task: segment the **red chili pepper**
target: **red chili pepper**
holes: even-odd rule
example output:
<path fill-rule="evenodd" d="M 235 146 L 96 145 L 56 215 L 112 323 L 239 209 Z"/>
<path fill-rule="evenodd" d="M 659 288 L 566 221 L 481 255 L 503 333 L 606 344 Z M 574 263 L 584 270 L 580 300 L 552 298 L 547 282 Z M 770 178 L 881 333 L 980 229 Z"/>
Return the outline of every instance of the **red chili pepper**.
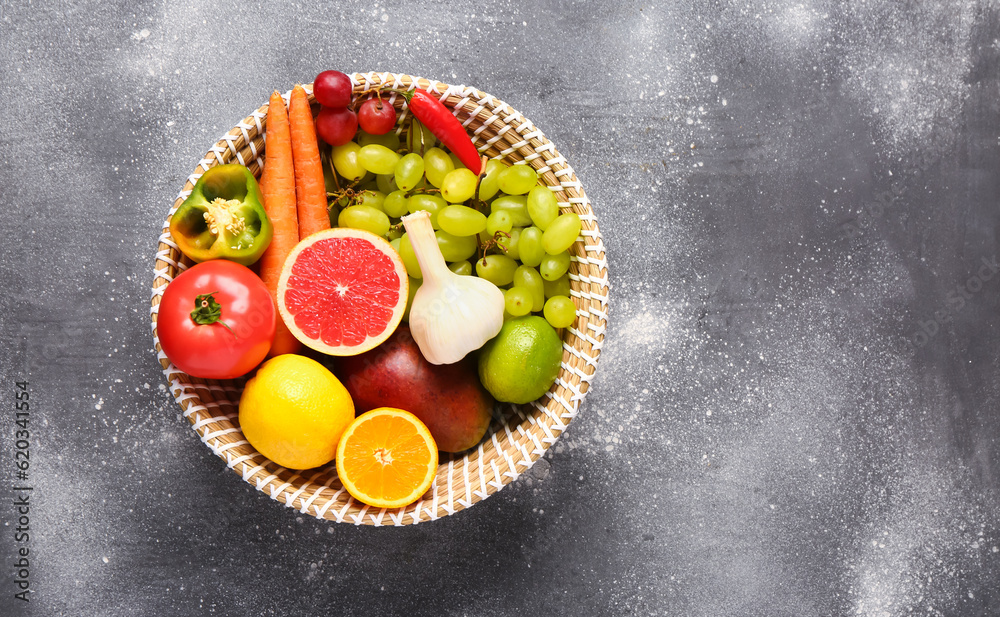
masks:
<path fill-rule="evenodd" d="M 426 91 L 421 89 L 416 89 L 411 92 L 401 92 L 408 102 L 409 108 L 415 117 L 422 123 L 470 170 L 478 176 L 481 169 L 481 158 L 466 130 L 449 109 Z"/>

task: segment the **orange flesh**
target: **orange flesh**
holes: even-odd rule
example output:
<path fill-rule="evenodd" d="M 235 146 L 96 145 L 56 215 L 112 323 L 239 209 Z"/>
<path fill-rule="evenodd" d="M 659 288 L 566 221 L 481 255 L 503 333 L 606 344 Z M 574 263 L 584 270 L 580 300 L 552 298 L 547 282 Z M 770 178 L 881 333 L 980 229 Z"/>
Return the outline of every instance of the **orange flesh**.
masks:
<path fill-rule="evenodd" d="M 344 438 L 343 455 L 338 465 L 346 476 L 345 484 L 350 483 L 354 489 L 350 492 L 363 501 L 372 505 L 381 506 L 402 500 L 414 501 L 423 491 L 415 494 L 433 475 L 436 464 L 436 446 L 426 429 L 420 431 L 414 421 L 400 416 L 375 413 L 359 423 Z"/>

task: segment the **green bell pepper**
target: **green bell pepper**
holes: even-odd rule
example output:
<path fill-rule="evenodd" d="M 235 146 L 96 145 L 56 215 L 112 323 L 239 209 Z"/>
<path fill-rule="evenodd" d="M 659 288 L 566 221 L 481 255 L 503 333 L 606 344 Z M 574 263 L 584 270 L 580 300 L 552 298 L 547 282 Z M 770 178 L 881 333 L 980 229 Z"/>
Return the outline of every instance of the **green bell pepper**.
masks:
<path fill-rule="evenodd" d="M 197 263 L 222 258 L 247 266 L 256 262 L 270 243 L 273 235 L 273 227 L 263 207 L 263 198 L 256 180 L 247 168 L 237 163 L 213 166 L 201 176 L 189 196 L 178 208 L 171 218 L 169 227 L 172 238 L 182 253 Z"/>

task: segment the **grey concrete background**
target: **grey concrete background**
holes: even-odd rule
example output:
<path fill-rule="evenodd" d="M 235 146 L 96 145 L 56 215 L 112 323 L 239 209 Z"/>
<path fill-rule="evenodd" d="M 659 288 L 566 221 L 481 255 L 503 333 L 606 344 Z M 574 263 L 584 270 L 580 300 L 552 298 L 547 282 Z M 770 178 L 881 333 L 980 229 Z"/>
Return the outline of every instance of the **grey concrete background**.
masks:
<path fill-rule="evenodd" d="M 995 1 L 684 0 L 656 2 L 277 2 L 248 5 L 229 1 L 1 2 L 0 7 L 0 401 L 0 614 L 6 615 L 706 615 L 1000 615 L 999 278 L 996 274 L 1000 148 L 1000 8 Z M 495 496 L 456 516 L 411 528 L 359 528 L 307 518 L 252 490 L 200 443 L 167 392 L 151 346 L 147 307 L 156 239 L 169 205 L 206 148 L 276 89 L 285 90 L 327 68 L 404 72 L 478 87 L 503 99 L 535 121 L 573 165 L 591 199 L 604 233 L 613 284 L 610 328 L 591 393 L 565 436 L 528 474 Z M 14 396 L 17 380 L 31 382 L 30 604 L 16 600 L 14 478 Z"/>

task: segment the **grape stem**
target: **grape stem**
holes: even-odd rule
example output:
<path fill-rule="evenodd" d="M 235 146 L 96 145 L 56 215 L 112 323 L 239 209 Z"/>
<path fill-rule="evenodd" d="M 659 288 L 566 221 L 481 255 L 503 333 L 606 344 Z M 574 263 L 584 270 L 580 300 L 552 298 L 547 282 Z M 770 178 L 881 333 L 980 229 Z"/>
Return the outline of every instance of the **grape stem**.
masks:
<path fill-rule="evenodd" d="M 344 197 L 348 197 L 348 204 L 350 205 L 359 198 L 364 191 L 355 191 L 354 188 L 357 184 L 357 180 L 346 187 L 341 189 L 338 182 L 338 190 L 334 192 L 327 192 L 326 194 L 328 201 L 328 208 L 329 210 L 331 199 L 333 203 Z"/>
<path fill-rule="evenodd" d="M 326 158 L 327 161 L 331 170 L 333 179 L 338 191 L 341 190 L 340 184 L 337 172 L 335 167 L 333 161 L 332 151 L 330 151 Z"/>
<path fill-rule="evenodd" d="M 356 95 L 358 99 L 368 94 L 375 93 L 379 95 L 383 89 L 383 87 L 381 84 L 373 88 L 368 88 L 360 92 Z M 392 91 L 397 91 L 393 89 L 389 89 Z"/>
<path fill-rule="evenodd" d="M 480 241 L 477 236 L 477 243 L 482 254 L 483 264 L 485 266 L 487 262 L 485 260 L 487 251 L 494 247 L 506 254 L 509 249 L 499 242 L 499 239 L 501 235 L 511 239 L 511 234 L 501 230 L 497 230 L 494 234 L 493 238 L 485 241 Z"/>
<path fill-rule="evenodd" d="M 354 98 L 349 106 L 350 110 L 357 112 L 357 108 L 367 99 L 362 98 L 369 94 L 374 93 L 378 102 L 378 110 L 381 111 L 383 103 L 381 96 L 382 86 L 377 86 L 379 87 L 367 89 L 357 94 L 356 98 Z"/>

